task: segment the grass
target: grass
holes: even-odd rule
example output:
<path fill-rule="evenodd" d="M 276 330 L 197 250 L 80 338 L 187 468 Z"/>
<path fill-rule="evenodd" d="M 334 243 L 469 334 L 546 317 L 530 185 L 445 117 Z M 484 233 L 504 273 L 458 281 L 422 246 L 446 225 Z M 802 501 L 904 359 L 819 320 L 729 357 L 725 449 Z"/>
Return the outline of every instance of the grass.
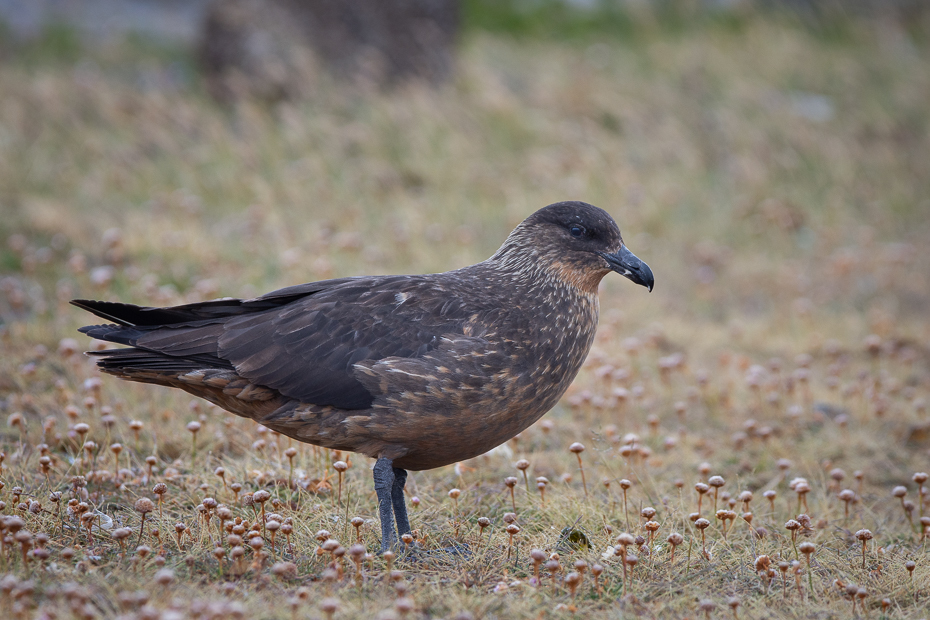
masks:
<path fill-rule="evenodd" d="M 654 29 L 622 41 L 605 36 L 565 42 L 474 32 L 464 41 L 456 82 L 436 92 L 412 86 L 387 93 L 363 93 L 325 82 L 313 102 L 221 108 L 206 98 L 178 55 L 116 46 L 75 59 L 59 50 L 9 58 L 0 69 L 0 393 L 4 535 L 0 600 L 14 617 L 300 616 L 498 618 L 655 616 L 770 617 L 850 616 L 911 618 L 923 616 L 930 578 L 919 516 L 930 511 L 911 476 L 930 469 L 926 406 L 930 385 L 930 262 L 924 249 L 930 230 L 930 76 L 927 44 L 897 31 L 856 26 L 845 42 L 751 14 L 735 28 Z M 71 340 L 88 318 L 65 302 L 88 296 L 159 305 L 230 295 L 247 296 L 291 284 L 340 275 L 440 271 L 490 256 L 513 226 L 538 207 L 565 198 L 585 199 L 614 213 L 631 248 L 653 267 L 658 285 L 651 296 L 618 277 L 605 281 L 596 349 L 566 398 L 538 424 L 487 457 L 410 477 L 412 522 L 428 555 L 418 561 L 398 557 L 390 575 L 380 549 L 368 459 L 290 442 L 178 392 L 101 378 L 80 353 L 89 343 Z M 725 529 L 704 496 L 706 551 L 689 515 L 697 511 L 696 483 L 722 476 L 718 508 L 735 512 Z M 242 496 L 267 490 L 266 514 L 292 527 L 291 537 L 245 537 L 260 515 Z M 352 517 L 362 517 L 362 579 L 348 555 L 336 561 L 315 536 L 324 529 L 346 549 L 355 543 Z M 207 497 L 225 505 L 244 531 L 231 543 Z M 626 579 L 616 539 L 626 531 L 638 561 Z M 144 518 L 133 506 L 165 483 L 164 501 Z M 794 545 L 786 523 L 803 512 L 812 519 Z M 651 506 L 659 531 L 650 547 L 642 511 Z M 913 507 L 912 525 L 892 489 L 902 484 Z M 333 462 L 349 461 L 339 502 Z M 573 598 L 569 586 L 577 560 L 588 564 Z M 587 494 L 570 443 L 581 442 Z M 545 552 L 539 582 L 533 576 L 532 549 Z M 742 491 L 751 491 L 752 526 L 743 519 Z M 788 485 L 806 479 L 806 510 Z M 667 537 L 675 531 L 683 536 L 672 563 Z M 795 546 L 815 543 L 810 568 Z M 859 529 L 871 530 L 863 567 Z M 442 552 L 452 543 L 469 547 L 465 556 Z M 506 512 L 520 529 L 510 546 Z M 513 463 L 528 459 L 528 485 Z M 513 505 L 504 478 L 517 477 Z M 839 493 L 852 491 L 848 518 Z M 535 480 L 548 478 L 543 501 Z M 595 588 L 593 564 L 604 567 Z"/>

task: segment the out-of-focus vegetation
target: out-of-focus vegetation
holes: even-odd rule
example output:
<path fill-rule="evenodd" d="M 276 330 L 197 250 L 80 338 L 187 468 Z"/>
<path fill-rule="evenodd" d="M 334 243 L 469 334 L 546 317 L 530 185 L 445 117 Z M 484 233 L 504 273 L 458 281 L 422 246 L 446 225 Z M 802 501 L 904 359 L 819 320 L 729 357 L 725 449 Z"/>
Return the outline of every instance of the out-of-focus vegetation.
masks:
<path fill-rule="evenodd" d="M 439 91 L 411 85 L 380 93 L 320 79 L 319 96 L 302 103 L 217 105 L 205 95 L 187 53 L 142 41 L 92 49 L 63 27 L 30 44 L 5 43 L 0 64 L 0 392 L 4 532 L 2 602 L 19 617 L 59 616 L 286 615 L 353 617 L 388 611 L 398 616 L 538 617 L 726 614 L 732 596 L 742 617 L 866 614 L 919 618 L 930 581 L 920 522 L 930 506 L 911 475 L 929 469 L 930 275 L 930 49 L 915 24 L 848 19 L 839 37 L 771 13 L 753 11 L 689 20 L 643 10 L 619 14 L 498 9 L 470 2 L 456 80 Z M 631 249 L 653 266 L 658 286 L 651 296 L 618 277 L 605 280 L 597 346 L 565 402 L 504 450 L 461 466 L 412 474 L 413 523 L 428 554 L 396 561 L 394 580 L 380 557 L 362 558 L 360 582 L 349 554 L 337 561 L 314 537 L 323 528 L 348 549 L 357 537 L 346 520 L 359 515 L 365 553 L 379 549 L 375 501 L 366 460 L 352 455 L 341 499 L 335 497 L 334 454 L 291 443 L 177 392 L 98 377 L 73 330 L 92 319 L 66 304 L 77 296 L 164 305 L 228 295 L 249 296 L 282 286 L 334 276 L 447 270 L 488 257 L 517 222 L 537 208 L 565 198 L 593 202 L 614 214 Z M 241 498 L 262 489 L 272 493 L 266 510 L 292 529 L 290 539 L 246 536 L 259 514 Z M 716 509 L 733 510 L 735 520 L 714 518 L 712 490 L 703 498 L 704 536 L 688 515 L 697 510 L 696 483 L 723 476 Z M 206 498 L 225 504 L 243 531 L 231 540 Z M 143 535 L 138 498 L 156 500 L 155 483 L 167 485 L 161 508 L 147 514 Z M 559 559 L 536 580 L 529 552 L 535 547 Z M 795 542 L 785 523 L 803 512 L 812 518 Z M 631 533 L 636 565 L 622 563 L 620 533 Z M 585 492 L 570 443 L 584 442 Z M 464 556 L 435 552 L 456 540 L 469 546 Z M 815 544 L 810 565 L 796 546 L 803 541 Z M 503 518 L 516 512 L 513 548 Z M 660 526 L 653 545 L 647 539 L 646 520 Z M 672 561 L 667 536 L 683 536 Z M 528 459 L 528 485 L 513 464 Z M 568 572 L 584 575 L 573 597 Z M 514 501 L 503 481 L 517 476 Z M 548 478 L 544 502 L 534 479 Z M 446 492 L 461 489 L 456 508 Z"/>
<path fill-rule="evenodd" d="M 465 0 L 462 5 L 465 30 L 490 32 L 499 35 L 582 42 L 604 37 L 617 41 L 640 41 L 660 34 L 668 36 L 696 30 L 707 31 L 717 29 L 738 31 L 760 18 L 790 27 L 801 27 L 824 42 L 832 40 L 850 42 L 855 35 L 879 22 L 894 22 L 897 27 L 906 29 L 910 36 L 925 37 L 930 27 L 927 8 L 918 1 L 908 0 L 831 2 L 820 0 L 738 0 L 731 2 L 710 2 L 682 0 L 654 0 L 647 2 L 620 2 L 609 0 L 596 0 L 576 3 L 559 0 Z"/>

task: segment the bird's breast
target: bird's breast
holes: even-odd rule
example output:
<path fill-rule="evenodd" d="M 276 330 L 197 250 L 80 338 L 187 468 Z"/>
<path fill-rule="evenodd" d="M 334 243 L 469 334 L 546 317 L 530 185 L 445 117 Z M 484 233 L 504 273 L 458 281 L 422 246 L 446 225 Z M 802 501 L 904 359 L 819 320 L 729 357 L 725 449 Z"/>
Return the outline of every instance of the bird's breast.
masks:
<path fill-rule="evenodd" d="M 591 348 L 597 323 L 597 296 L 558 290 L 516 298 L 508 312 L 498 313 L 493 322 L 473 325 L 472 333 L 481 335 L 446 338 L 439 347 L 419 359 L 384 359 L 363 368 L 365 378 L 380 394 L 371 413 L 353 418 L 352 426 L 386 446 L 404 446 L 403 467 L 420 470 L 475 457 L 506 441 L 535 422 L 558 402 L 576 375 Z"/>

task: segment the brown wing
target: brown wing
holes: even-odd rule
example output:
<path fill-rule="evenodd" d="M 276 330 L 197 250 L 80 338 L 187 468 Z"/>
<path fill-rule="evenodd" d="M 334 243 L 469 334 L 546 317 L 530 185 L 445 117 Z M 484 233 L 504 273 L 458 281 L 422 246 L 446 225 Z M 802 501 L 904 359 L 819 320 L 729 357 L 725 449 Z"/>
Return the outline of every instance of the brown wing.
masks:
<path fill-rule="evenodd" d="M 75 301 L 76 305 L 123 324 L 85 327 L 80 330 L 95 338 L 126 344 L 152 355 L 111 357 L 111 364 L 130 363 L 163 369 L 175 366 L 183 373 L 201 367 L 229 368 L 252 383 L 273 389 L 284 396 L 302 402 L 348 409 L 368 409 L 378 395 L 359 381 L 353 365 L 363 360 L 377 360 L 389 357 L 418 358 L 435 348 L 444 334 L 463 334 L 464 324 L 471 315 L 464 300 L 441 286 L 436 280 L 421 276 L 387 276 L 344 279 L 286 288 L 252 300 L 225 300 L 160 309 L 99 302 Z"/>

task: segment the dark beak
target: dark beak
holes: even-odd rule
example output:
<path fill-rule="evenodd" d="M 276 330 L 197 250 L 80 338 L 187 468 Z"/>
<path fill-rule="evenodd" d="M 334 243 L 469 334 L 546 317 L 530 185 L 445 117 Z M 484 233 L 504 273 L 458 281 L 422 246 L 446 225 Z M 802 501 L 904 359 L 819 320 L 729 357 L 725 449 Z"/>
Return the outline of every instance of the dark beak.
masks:
<path fill-rule="evenodd" d="M 623 246 L 620 251 L 615 254 L 603 252 L 599 253 L 601 257 L 605 259 L 609 265 L 610 269 L 624 276 L 637 284 L 644 285 L 651 293 L 654 285 L 654 277 L 650 267 L 633 254 L 626 246 Z"/>

